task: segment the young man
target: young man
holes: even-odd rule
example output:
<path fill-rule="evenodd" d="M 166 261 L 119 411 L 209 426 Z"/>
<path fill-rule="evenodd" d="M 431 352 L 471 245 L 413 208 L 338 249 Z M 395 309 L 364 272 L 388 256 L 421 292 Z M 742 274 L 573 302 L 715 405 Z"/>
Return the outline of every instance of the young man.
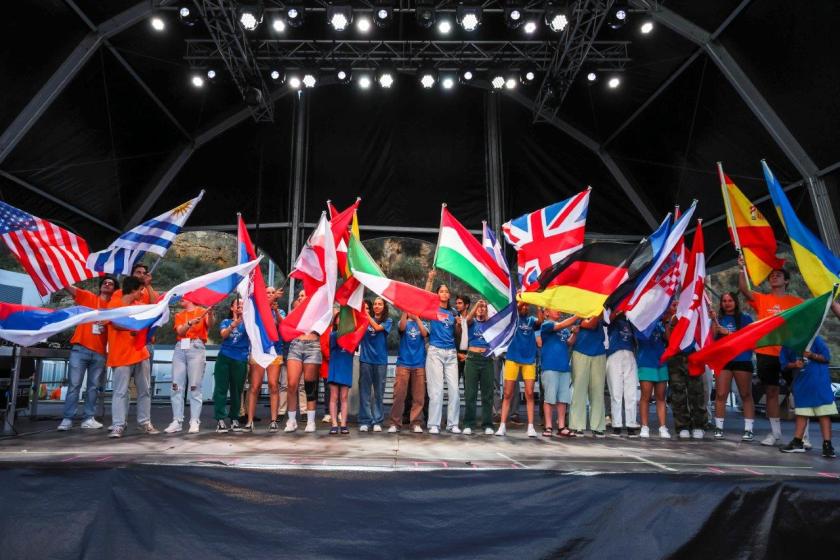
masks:
<path fill-rule="evenodd" d="M 137 391 L 137 422 L 141 430 L 148 434 L 156 434 L 160 433 L 150 422 L 150 407 L 151 403 L 150 386 L 150 368 L 149 351 L 145 346 L 137 345 L 135 339 L 141 333 L 121 328 L 112 323 L 108 327 L 108 353 L 106 365 L 113 368 L 112 384 L 113 388 L 112 405 L 112 413 L 113 429 L 109 437 L 120 438 L 124 434 L 129 404 L 129 380 L 133 375 Z M 138 278 L 132 276 L 124 279 L 121 299 L 113 297 L 108 306 L 112 308 L 138 304 L 143 292 L 143 286 Z"/>
<path fill-rule="evenodd" d="M 84 429 L 99 429 L 103 426 L 94 418 L 99 388 L 103 383 L 103 375 L 105 368 L 107 336 L 107 327 L 100 322 L 78 325 L 71 340 L 72 347 L 69 360 L 69 382 L 62 421 L 58 427 L 58 431 L 66 431 L 72 428 L 72 421 L 76 413 L 83 377 L 87 374 L 84 410 L 84 420 L 80 426 Z M 117 279 L 109 274 L 100 278 L 98 295 L 69 285 L 66 289 L 73 297 L 76 304 L 96 309 L 107 307 L 113 293 L 119 286 Z"/>
<path fill-rule="evenodd" d="M 767 294 L 748 289 L 743 258 L 738 258 L 741 269 L 739 276 L 739 289 L 756 313 L 756 321 L 772 316 L 801 303 L 802 299 L 786 293 L 790 280 L 790 273 L 784 269 L 772 270 L 767 280 L 771 291 Z M 765 387 L 767 417 L 771 425 L 771 432 L 761 441 L 762 445 L 773 446 L 779 443 L 782 438 L 780 421 L 779 384 L 783 372 L 779 361 L 780 347 L 774 346 L 755 349 L 758 378 Z M 791 386 L 791 378 L 785 377 L 787 384 Z"/>
<path fill-rule="evenodd" d="M 457 295 L 455 301 L 455 310 L 458 315 L 458 319 L 461 327 L 461 335 L 458 341 L 458 354 L 457 352 L 459 380 L 463 380 L 465 369 L 469 343 L 468 327 L 467 318 L 470 311 L 471 299 L 465 295 Z"/>

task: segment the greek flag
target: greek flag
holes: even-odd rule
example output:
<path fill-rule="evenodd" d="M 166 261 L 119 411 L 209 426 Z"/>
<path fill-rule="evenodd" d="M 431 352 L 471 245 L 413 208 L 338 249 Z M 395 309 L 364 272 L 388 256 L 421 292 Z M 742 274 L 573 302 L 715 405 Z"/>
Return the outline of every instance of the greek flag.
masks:
<path fill-rule="evenodd" d="M 167 251 L 189 217 L 197 204 L 203 198 L 204 190 L 198 196 L 165 213 L 145 222 L 121 235 L 106 249 L 89 255 L 86 264 L 88 269 L 99 272 L 127 275 L 131 273 L 132 266 L 148 252 L 162 257 Z"/>
<path fill-rule="evenodd" d="M 505 307 L 491 315 L 484 325 L 483 336 L 489 347 L 484 355 L 491 356 L 498 356 L 505 352 L 515 333 L 518 321 L 518 314 L 516 306 L 515 285 L 511 277 L 510 282 L 509 302 Z M 483 228 L 482 245 L 504 271 L 509 274 L 509 270 L 500 244 L 486 222 L 483 222 Z"/>

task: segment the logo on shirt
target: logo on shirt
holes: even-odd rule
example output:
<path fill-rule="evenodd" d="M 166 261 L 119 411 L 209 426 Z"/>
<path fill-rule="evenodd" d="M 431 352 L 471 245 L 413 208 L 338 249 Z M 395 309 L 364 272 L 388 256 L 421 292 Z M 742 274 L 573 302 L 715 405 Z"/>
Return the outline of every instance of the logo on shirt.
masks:
<path fill-rule="evenodd" d="M 415 340 L 421 337 L 421 335 L 418 326 L 411 324 L 413 325 L 408 326 L 406 330 L 406 334 L 411 340 Z"/>

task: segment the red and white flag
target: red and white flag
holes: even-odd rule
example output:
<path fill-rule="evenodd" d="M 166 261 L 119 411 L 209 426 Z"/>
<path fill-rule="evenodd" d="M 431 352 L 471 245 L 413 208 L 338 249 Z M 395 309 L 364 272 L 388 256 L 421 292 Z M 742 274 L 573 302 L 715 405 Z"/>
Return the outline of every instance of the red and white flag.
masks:
<path fill-rule="evenodd" d="M 34 216 L 10 205 L 0 202 L 0 235 L 13 254 L 31 277 L 40 295 L 44 296 L 80 281 L 101 275 L 86 268 L 86 261 L 90 251 L 85 240 L 50 222 Z"/>

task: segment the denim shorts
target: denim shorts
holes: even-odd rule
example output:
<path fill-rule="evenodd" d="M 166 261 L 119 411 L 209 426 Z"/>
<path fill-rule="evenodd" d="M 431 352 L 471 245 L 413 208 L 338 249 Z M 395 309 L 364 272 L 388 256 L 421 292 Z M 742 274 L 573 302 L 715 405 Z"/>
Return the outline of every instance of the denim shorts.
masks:
<path fill-rule="evenodd" d="M 322 354 L 319 340 L 307 340 L 295 339 L 290 342 L 287 358 L 287 361 L 295 360 L 307 364 L 322 364 Z"/>
<path fill-rule="evenodd" d="M 544 394 L 544 402 L 549 404 L 570 403 L 571 395 L 570 387 L 571 385 L 571 373 L 551 370 L 543 370 L 541 376 Z"/>

